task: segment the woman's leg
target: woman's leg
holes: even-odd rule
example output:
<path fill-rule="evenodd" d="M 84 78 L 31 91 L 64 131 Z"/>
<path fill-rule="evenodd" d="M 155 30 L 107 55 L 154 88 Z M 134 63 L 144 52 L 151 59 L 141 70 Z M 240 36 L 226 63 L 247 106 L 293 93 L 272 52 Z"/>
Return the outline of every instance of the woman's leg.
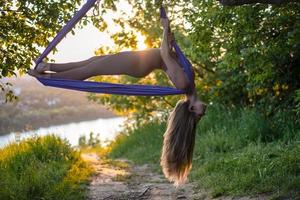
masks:
<path fill-rule="evenodd" d="M 83 80 L 89 78 L 93 76 L 102 75 L 129 75 L 135 77 L 143 77 L 147 75 L 155 69 L 161 69 L 161 65 L 162 61 L 160 54 L 160 49 L 147 49 L 149 50 L 140 51 L 122 52 L 104 57 L 95 59 L 87 64 L 81 67 L 75 68 L 65 71 L 54 73 L 51 74 L 51 77 L 56 78 L 72 79 L 79 80 Z M 56 68 L 59 68 L 58 64 Z"/>
<path fill-rule="evenodd" d="M 167 73 L 170 80 L 172 81 L 176 88 L 181 89 L 185 89 L 189 86 L 189 82 L 187 77 L 183 69 L 177 59 L 178 59 L 175 54 L 174 54 L 170 48 L 170 42 L 172 41 L 168 41 L 172 38 L 169 35 L 171 34 L 169 28 L 169 23 L 168 19 L 161 19 L 162 24 L 164 29 L 163 30 L 163 36 L 161 46 L 161 56 L 167 68 L 166 73 Z"/>
<path fill-rule="evenodd" d="M 101 59 L 107 56 L 105 55 L 101 56 L 95 56 L 83 61 L 76 62 L 62 63 L 41 63 L 42 66 L 37 66 L 40 67 L 38 70 L 41 74 L 42 73 L 46 71 L 61 72 L 71 70 L 77 68 L 82 67 L 97 59 Z"/>

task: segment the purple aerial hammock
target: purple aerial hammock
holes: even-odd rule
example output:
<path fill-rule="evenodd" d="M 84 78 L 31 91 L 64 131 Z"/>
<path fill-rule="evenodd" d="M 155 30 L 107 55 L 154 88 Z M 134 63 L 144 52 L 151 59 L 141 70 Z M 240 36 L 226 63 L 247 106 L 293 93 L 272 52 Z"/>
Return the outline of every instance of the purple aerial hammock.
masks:
<path fill-rule="evenodd" d="M 186 91 L 171 87 L 163 86 L 148 85 L 128 84 L 118 84 L 101 82 L 87 81 L 64 79 L 52 78 L 40 77 L 36 77 L 43 85 L 48 86 L 61 88 L 82 91 L 96 93 L 116 94 L 121 95 L 149 96 L 158 96 L 173 95 L 184 94 L 188 92 Z M 97 0 L 88 0 L 79 11 L 75 15 L 59 32 L 56 36 L 49 44 L 42 54 L 38 58 L 35 62 L 36 66 L 43 61 L 43 60 L 52 50 L 65 36 L 76 24 L 87 12 L 91 7 L 93 7 Z M 180 63 L 190 82 L 194 85 L 194 78 L 192 66 L 181 50 L 177 44 L 175 40 L 171 44 L 174 49 L 176 53 Z M 162 6 L 160 9 L 160 18 L 167 18 L 167 16 L 164 8 Z"/>
<path fill-rule="evenodd" d="M 73 76 L 60 76 L 64 72 L 58 73 L 63 65 L 57 64 L 55 70 L 50 67 L 44 71 L 51 71 L 56 72 L 56 79 L 50 76 L 36 75 L 33 71 L 39 74 L 38 70 L 43 65 L 42 61 L 60 41 L 76 24 L 96 2 L 98 0 L 88 0 L 85 4 L 67 24 L 66 24 L 36 61 L 36 70 L 30 70 L 28 73 L 34 76 L 43 84 L 47 86 L 97 93 L 144 96 L 159 96 L 185 94 L 185 100 L 179 100 L 168 118 L 166 131 L 165 131 L 160 163 L 163 172 L 168 179 L 178 186 L 186 181 L 192 166 L 193 149 L 195 144 L 196 130 L 197 124 L 205 114 L 206 106 L 197 96 L 194 81 L 194 74 L 191 64 L 174 40 L 168 40 L 167 36 L 172 35 L 170 29 L 165 9 L 161 6 L 160 11 L 161 21 L 164 29 L 163 40 L 161 49 L 156 49 L 160 54 L 158 57 L 164 62 L 157 62 L 154 66 L 167 67 L 166 72 L 170 79 L 177 88 L 151 85 L 132 85 L 87 81 L 82 80 L 96 75 L 125 74 L 131 70 L 135 72 L 139 69 L 141 63 L 151 64 L 150 59 L 146 59 L 141 61 L 139 57 L 130 57 L 135 62 L 124 62 L 123 66 L 118 66 L 126 57 L 122 59 L 113 58 L 114 55 L 108 55 L 107 59 L 111 62 L 114 61 L 113 65 L 103 64 L 105 60 L 100 58 L 100 62 L 95 62 L 90 65 L 86 65 L 82 67 L 82 62 L 78 63 L 80 75 L 87 71 L 94 69 L 103 69 L 108 70 L 107 66 L 114 66 L 118 68 L 116 73 L 92 73 L 87 76 L 74 76 L 74 69 L 65 72 Z M 168 70 L 173 67 L 181 73 L 173 73 L 180 76 L 173 76 Z M 75 63 L 68 63 L 72 69 Z M 180 82 L 178 77 L 183 77 L 184 81 Z M 144 65 L 140 68 L 145 69 L 148 65 Z M 123 52 L 115 55 L 120 56 Z M 171 56 L 176 57 L 176 61 Z M 165 63 L 164 58 L 168 58 Z M 146 56 L 141 58 L 143 60 Z"/>

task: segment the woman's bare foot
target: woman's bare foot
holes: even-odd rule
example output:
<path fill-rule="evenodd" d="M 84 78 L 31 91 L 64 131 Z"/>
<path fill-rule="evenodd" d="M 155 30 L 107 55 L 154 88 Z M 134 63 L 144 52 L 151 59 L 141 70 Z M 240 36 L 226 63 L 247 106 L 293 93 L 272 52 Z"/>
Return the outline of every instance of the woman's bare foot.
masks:
<path fill-rule="evenodd" d="M 51 70 L 50 67 L 51 64 L 49 63 L 42 62 L 38 64 L 36 68 L 36 71 L 41 74 L 41 73 L 45 73 L 46 71 L 50 71 Z"/>
<path fill-rule="evenodd" d="M 28 74 L 34 77 L 41 78 L 51 78 L 51 74 L 49 73 L 42 73 L 42 74 L 38 72 L 38 71 L 33 69 L 29 69 L 27 72 Z"/>

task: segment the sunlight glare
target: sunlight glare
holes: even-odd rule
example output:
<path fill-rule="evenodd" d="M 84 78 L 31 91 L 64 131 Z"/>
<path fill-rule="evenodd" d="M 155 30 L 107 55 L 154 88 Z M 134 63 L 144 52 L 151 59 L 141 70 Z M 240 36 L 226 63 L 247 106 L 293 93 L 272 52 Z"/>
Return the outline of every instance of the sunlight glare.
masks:
<path fill-rule="evenodd" d="M 117 5 L 118 9 L 119 8 L 117 12 L 108 11 L 108 13 L 104 16 L 104 20 L 109 24 L 108 30 L 104 32 L 101 32 L 90 23 L 82 29 L 76 28 L 74 29 L 75 35 L 68 33 L 66 37 L 57 45 L 57 53 L 50 53 L 49 58 L 55 60 L 55 62 L 73 62 L 87 59 L 95 55 L 95 50 L 102 46 L 106 46 L 113 49 L 115 45 L 113 41 L 110 37 L 110 35 L 122 30 L 112 20 L 121 16 L 128 19 L 134 14 L 130 11 L 134 8 L 127 2 L 122 2 Z M 144 41 L 145 41 L 145 37 L 139 32 L 136 32 L 137 40 L 137 50 L 143 50 L 148 48 Z M 123 49 L 120 51 L 127 51 L 133 49 Z M 40 48 L 41 52 L 44 49 Z"/>
<path fill-rule="evenodd" d="M 137 33 L 137 42 L 138 42 L 137 46 L 138 50 L 144 50 L 148 48 L 144 41 L 145 41 L 145 37 L 140 33 Z"/>

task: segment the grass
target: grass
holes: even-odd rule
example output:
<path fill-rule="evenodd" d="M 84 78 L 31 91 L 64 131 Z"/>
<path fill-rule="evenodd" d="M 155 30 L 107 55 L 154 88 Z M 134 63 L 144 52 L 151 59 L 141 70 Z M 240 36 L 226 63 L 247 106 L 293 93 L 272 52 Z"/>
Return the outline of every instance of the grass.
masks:
<path fill-rule="evenodd" d="M 163 132 L 165 129 L 165 124 L 158 124 L 150 123 L 142 128 L 136 129 L 131 132 L 127 135 L 125 132 L 118 135 L 115 141 L 110 144 L 107 148 L 107 155 L 112 158 L 117 158 L 124 157 L 138 164 L 142 164 L 146 163 L 151 164 L 157 169 L 159 168 L 157 164 L 159 163 L 160 152 L 163 140 Z"/>
<path fill-rule="evenodd" d="M 242 195 L 255 195 L 265 193 L 275 199 L 292 198 L 300 198 L 300 131 L 293 123 L 293 119 L 288 117 L 288 115 L 277 116 L 271 121 L 266 120 L 256 111 L 236 108 L 229 110 L 218 106 L 214 106 L 209 109 L 207 114 L 198 125 L 197 132 L 193 163 L 193 168 L 190 175 L 191 180 L 199 183 L 199 186 L 211 190 L 213 196 L 228 195 L 238 196 Z M 160 170 L 159 162 L 165 124 L 150 123 L 145 126 L 133 130 L 128 134 L 121 134 L 109 147 L 108 156 L 114 158 L 125 157 L 139 164 L 148 163 L 153 164 L 154 168 Z"/>
<path fill-rule="evenodd" d="M 80 157 L 79 153 L 70 147 L 70 145 L 65 141 L 53 136 L 47 136 L 43 137 L 32 138 L 18 144 L 11 144 L 0 150 L 0 197 L 4 200 L 35 200 L 39 199 L 48 200 L 56 199 L 67 200 L 78 200 L 85 199 L 86 184 L 88 183 L 88 178 L 91 174 L 92 170 Z"/>

